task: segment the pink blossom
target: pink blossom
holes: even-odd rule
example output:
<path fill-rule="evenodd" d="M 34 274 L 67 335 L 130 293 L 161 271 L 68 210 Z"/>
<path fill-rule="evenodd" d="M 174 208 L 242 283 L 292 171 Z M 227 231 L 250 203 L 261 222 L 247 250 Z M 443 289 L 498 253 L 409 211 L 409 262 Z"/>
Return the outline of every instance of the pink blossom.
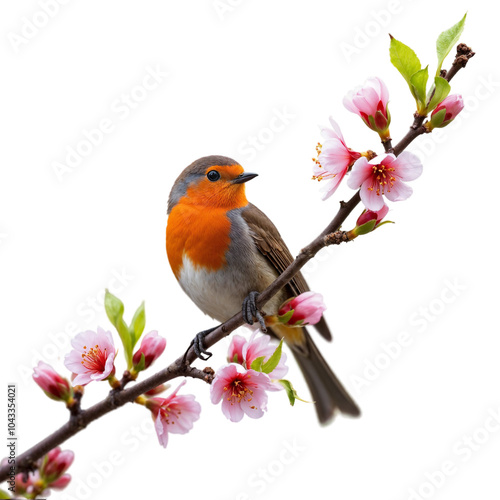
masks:
<path fill-rule="evenodd" d="M 388 109 L 388 103 L 389 95 L 388 90 L 384 82 L 376 76 L 367 80 L 363 86 L 353 91 L 351 91 L 344 97 L 343 102 L 344 106 L 350 111 L 360 116 L 368 127 L 377 132 L 384 138 L 388 138 L 388 129 L 391 119 Z"/>
<path fill-rule="evenodd" d="M 454 94 L 447 97 L 433 110 L 430 120 L 430 129 L 435 128 L 440 128 L 445 126 L 455 119 L 458 114 L 463 110 L 464 106 L 463 100 L 461 95 Z"/>
<path fill-rule="evenodd" d="M 243 365 L 245 362 L 245 358 L 243 354 L 243 348 L 247 342 L 245 338 L 239 335 L 233 335 L 231 339 L 230 345 L 228 349 L 227 359 L 229 363 L 234 363 L 232 362 L 238 363 Z"/>
<path fill-rule="evenodd" d="M 158 331 L 152 331 L 143 337 L 140 348 L 133 354 L 133 364 L 135 368 L 139 362 L 140 362 L 143 353 L 144 355 L 145 364 L 144 369 L 146 369 L 164 352 L 166 345 L 166 339 L 158 335 Z"/>
<path fill-rule="evenodd" d="M 243 337 L 239 335 L 235 335 L 232 337 L 227 356 L 228 362 L 237 363 L 241 365 L 246 369 L 250 369 L 254 360 L 260 357 L 264 357 L 264 364 L 275 351 L 277 346 L 272 343 L 269 335 L 259 335 L 258 332 L 254 332 L 248 341 Z M 280 360 L 276 368 L 268 374 L 271 380 L 278 380 L 283 378 L 289 370 L 286 364 L 286 354 L 282 352 Z M 282 390 L 283 386 L 278 383 L 273 383 L 270 390 Z"/>
<path fill-rule="evenodd" d="M 243 347 L 242 352 L 246 368 L 251 368 L 251 365 L 254 360 L 260 357 L 264 357 L 263 363 L 265 363 L 275 351 L 277 346 L 271 342 L 269 335 L 257 335 L 256 331 L 247 343 Z M 277 367 L 271 372 L 267 374 L 271 380 L 278 380 L 283 378 L 288 372 L 288 368 L 286 365 L 286 355 L 283 351 Z M 282 384 L 272 385 L 272 390 L 283 389 Z"/>
<path fill-rule="evenodd" d="M 59 401 L 68 401 L 72 396 L 72 389 L 67 379 L 62 377 L 49 365 L 40 360 L 38 364 L 34 369 L 33 379 L 45 393 L 49 398 Z"/>
<path fill-rule="evenodd" d="M 406 185 L 404 181 L 412 181 L 421 175 L 423 167 L 417 156 L 405 150 L 397 157 L 393 154 L 386 154 L 375 158 L 369 161 L 363 156 L 355 162 L 347 183 L 352 189 L 360 189 L 361 199 L 368 210 L 377 211 L 381 210 L 384 204 L 384 196 L 391 201 L 401 201 L 407 199 L 413 192 L 412 188 Z"/>
<path fill-rule="evenodd" d="M 233 422 L 239 422 L 245 414 L 251 418 L 258 418 L 262 417 L 266 408 L 268 399 L 266 390 L 272 388 L 272 384 L 268 376 L 264 373 L 255 371 L 250 369 L 246 371 L 242 366 L 235 364 L 229 364 L 218 370 L 213 380 L 210 391 L 212 404 L 218 404 L 222 399 L 222 411 L 225 416 Z"/>
<path fill-rule="evenodd" d="M 321 127 L 321 133 L 324 139 L 324 143 L 317 148 L 319 155 L 313 168 L 313 178 L 320 180 L 327 179 L 329 182 L 321 189 L 323 196 L 323 200 L 327 199 L 335 192 L 348 170 L 361 154 L 353 151 L 347 147 L 340 129 L 337 123 L 331 117 L 329 118 L 332 129 L 325 127 Z"/>
<path fill-rule="evenodd" d="M 74 385 L 85 385 L 94 380 L 99 381 L 107 379 L 110 375 L 114 374 L 114 360 L 116 353 L 111 333 L 98 327 L 97 333 L 89 330 L 78 334 L 71 342 L 74 349 L 65 357 L 64 365 L 76 375 L 73 381 Z"/>
<path fill-rule="evenodd" d="M 279 309 L 278 316 L 280 321 L 288 326 L 302 326 L 310 324 L 315 324 L 319 322 L 326 307 L 321 294 L 310 291 L 308 291 L 286 301 Z"/>
<path fill-rule="evenodd" d="M 199 419 L 201 408 L 200 404 L 196 401 L 194 395 L 177 395 L 178 390 L 186 383 L 185 379 L 167 398 L 150 398 L 146 403 L 147 408 L 151 410 L 155 425 L 155 429 L 160 443 L 163 447 L 167 446 L 169 433 L 184 434 L 193 428 L 193 423 Z"/>
<path fill-rule="evenodd" d="M 389 210 L 388 206 L 384 204 L 382 208 L 378 211 L 366 210 L 360 215 L 356 223 L 356 226 L 360 226 L 370 221 L 374 220 L 375 224 L 374 229 L 376 228 L 387 214 Z"/>
<path fill-rule="evenodd" d="M 40 476 L 48 487 L 54 481 L 58 480 L 67 470 L 73 462 L 74 458 L 74 453 L 69 450 L 61 451 L 60 447 L 56 447 L 49 452 L 42 460 L 42 463 L 39 470 Z"/>

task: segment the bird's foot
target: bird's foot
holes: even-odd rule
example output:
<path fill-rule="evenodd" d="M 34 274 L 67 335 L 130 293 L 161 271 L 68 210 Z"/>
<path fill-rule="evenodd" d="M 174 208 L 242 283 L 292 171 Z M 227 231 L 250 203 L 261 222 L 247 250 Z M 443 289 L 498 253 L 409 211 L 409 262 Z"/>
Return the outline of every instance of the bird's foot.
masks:
<path fill-rule="evenodd" d="M 217 326 L 206 330 L 199 332 L 191 342 L 183 357 L 183 364 L 186 364 L 187 353 L 188 353 L 191 347 L 193 347 L 195 353 L 198 358 L 204 361 L 208 360 L 212 355 L 212 354 L 205 349 L 204 344 L 204 340 L 206 336 L 219 327 Z"/>
<path fill-rule="evenodd" d="M 266 334 L 267 330 L 263 313 L 260 312 L 257 306 L 256 301 L 257 297 L 259 296 L 259 292 L 255 291 L 251 291 L 245 298 L 242 305 L 242 310 L 243 318 L 248 325 L 253 325 L 254 321 L 254 318 L 258 320 L 262 332 Z"/>

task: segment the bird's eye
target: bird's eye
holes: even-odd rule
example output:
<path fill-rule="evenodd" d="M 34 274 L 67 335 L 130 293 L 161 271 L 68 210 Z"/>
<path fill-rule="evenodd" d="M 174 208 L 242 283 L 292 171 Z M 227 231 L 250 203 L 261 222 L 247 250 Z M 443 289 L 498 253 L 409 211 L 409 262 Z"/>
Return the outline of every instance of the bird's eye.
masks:
<path fill-rule="evenodd" d="M 219 172 L 215 170 L 212 170 L 207 173 L 207 177 L 209 181 L 214 182 L 220 179 L 220 174 Z"/>

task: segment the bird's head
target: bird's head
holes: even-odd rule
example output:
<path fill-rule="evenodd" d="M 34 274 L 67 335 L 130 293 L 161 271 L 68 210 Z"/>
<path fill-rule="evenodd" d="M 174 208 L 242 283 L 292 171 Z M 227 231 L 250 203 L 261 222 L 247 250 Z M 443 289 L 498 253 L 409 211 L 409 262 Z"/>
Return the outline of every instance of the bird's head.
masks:
<path fill-rule="evenodd" d="M 168 204 L 168 214 L 179 202 L 208 207 L 215 207 L 231 209 L 244 206 L 248 203 L 245 194 L 245 183 L 258 175 L 245 172 L 239 163 L 227 157 L 221 156 L 207 156 L 197 160 L 187 167 L 176 180 L 171 191 Z"/>

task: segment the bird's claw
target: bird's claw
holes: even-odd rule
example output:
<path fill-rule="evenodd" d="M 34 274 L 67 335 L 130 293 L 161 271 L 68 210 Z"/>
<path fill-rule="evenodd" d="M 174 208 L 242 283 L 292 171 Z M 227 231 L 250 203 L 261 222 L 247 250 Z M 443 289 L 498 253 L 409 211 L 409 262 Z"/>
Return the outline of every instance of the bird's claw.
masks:
<path fill-rule="evenodd" d="M 245 298 L 242 305 L 242 310 L 243 318 L 248 325 L 253 325 L 254 321 L 254 318 L 257 319 L 260 325 L 260 328 L 263 333 L 267 333 L 267 330 L 263 314 L 259 310 L 256 303 L 256 300 L 260 293 L 256 291 L 252 291 Z"/>
<path fill-rule="evenodd" d="M 191 342 L 183 357 L 183 364 L 186 364 L 187 355 L 191 347 L 193 347 L 195 353 L 198 358 L 206 362 L 212 355 L 212 353 L 206 350 L 204 346 L 204 340 L 206 336 L 215 330 L 218 326 L 213 328 L 199 332 Z"/>

